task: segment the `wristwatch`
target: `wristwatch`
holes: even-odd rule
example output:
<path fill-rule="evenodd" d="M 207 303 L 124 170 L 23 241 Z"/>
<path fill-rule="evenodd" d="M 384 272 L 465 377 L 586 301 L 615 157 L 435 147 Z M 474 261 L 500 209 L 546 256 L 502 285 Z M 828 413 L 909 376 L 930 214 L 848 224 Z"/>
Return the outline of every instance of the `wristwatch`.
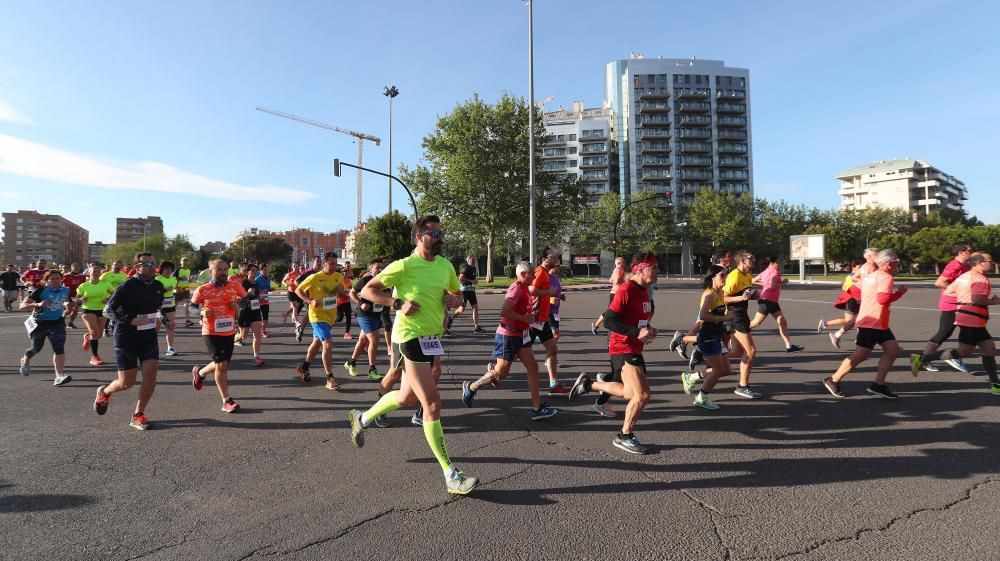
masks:
<path fill-rule="evenodd" d="M 403 303 L 402 299 L 396 298 L 393 302 L 391 308 L 396 311 L 400 310 Z"/>

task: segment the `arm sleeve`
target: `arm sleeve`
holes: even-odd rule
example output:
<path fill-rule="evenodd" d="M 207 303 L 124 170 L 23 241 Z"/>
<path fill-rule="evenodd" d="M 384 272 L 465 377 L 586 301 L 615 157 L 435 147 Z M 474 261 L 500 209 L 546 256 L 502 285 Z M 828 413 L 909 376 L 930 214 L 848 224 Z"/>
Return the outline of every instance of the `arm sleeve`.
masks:
<path fill-rule="evenodd" d="M 126 308 L 128 286 L 128 282 L 119 285 L 110 298 L 105 308 L 105 316 L 123 323 L 130 323 L 134 317 L 129 314 Z"/>
<path fill-rule="evenodd" d="M 609 308 L 603 314 L 604 321 L 603 325 L 609 330 L 620 335 L 631 337 L 638 337 L 639 333 L 639 329 L 638 327 L 625 324 L 618 313 Z"/>

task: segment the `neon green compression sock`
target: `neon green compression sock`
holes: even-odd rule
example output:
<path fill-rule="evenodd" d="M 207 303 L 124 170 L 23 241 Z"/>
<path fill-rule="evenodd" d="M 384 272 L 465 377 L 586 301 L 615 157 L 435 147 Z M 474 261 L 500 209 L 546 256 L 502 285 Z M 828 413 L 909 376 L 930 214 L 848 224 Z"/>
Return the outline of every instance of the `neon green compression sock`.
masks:
<path fill-rule="evenodd" d="M 370 426 L 371 422 L 377 417 L 391 412 L 401 407 L 397 402 L 396 397 L 399 391 L 390 391 L 384 395 L 369 409 L 362 415 L 362 425 L 366 427 Z"/>
<path fill-rule="evenodd" d="M 426 439 L 442 470 L 446 473 L 451 469 L 452 464 L 446 450 L 443 430 L 440 419 L 432 421 L 424 421 L 423 426 Z"/>

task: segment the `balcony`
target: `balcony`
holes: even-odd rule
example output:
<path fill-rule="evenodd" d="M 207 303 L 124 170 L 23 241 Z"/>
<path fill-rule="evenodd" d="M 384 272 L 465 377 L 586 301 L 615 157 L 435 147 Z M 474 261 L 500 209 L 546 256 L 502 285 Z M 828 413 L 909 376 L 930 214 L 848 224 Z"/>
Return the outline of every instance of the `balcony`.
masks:
<path fill-rule="evenodd" d="M 711 110 L 711 102 L 680 102 L 678 106 L 679 111 L 684 112 L 703 113 Z"/>
<path fill-rule="evenodd" d="M 748 136 L 746 131 L 734 130 L 718 130 L 718 137 L 721 139 L 746 140 Z"/>
<path fill-rule="evenodd" d="M 711 95 L 710 89 L 706 88 L 697 88 L 693 89 L 685 88 L 676 92 L 677 97 L 680 99 L 709 99 Z"/>
<path fill-rule="evenodd" d="M 684 194 L 693 194 L 698 192 L 704 189 L 712 189 L 714 186 L 710 184 L 692 183 L 685 182 L 680 185 L 679 191 Z"/>
<path fill-rule="evenodd" d="M 597 143 L 593 144 L 583 144 L 580 148 L 579 154 L 602 154 L 607 153 L 608 149 L 606 143 Z"/>
<path fill-rule="evenodd" d="M 748 148 L 745 144 L 731 143 L 720 142 L 718 146 L 718 153 L 729 153 L 744 154 L 748 152 Z"/>
<path fill-rule="evenodd" d="M 564 158 L 566 157 L 566 149 L 543 149 L 542 157 L 543 159 Z"/>
<path fill-rule="evenodd" d="M 728 89 L 722 90 L 721 89 L 717 91 L 717 99 L 721 101 L 743 101 L 746 97 L 746 92 L 742 90 L 730 90 Z"/>
<path fill-rule="evenodd" d="M 665 113 L 670 111 L 670 105 L 666 102 L 641 102 L 638 107 L 638 111 L 640 114 L 647 113 Z"/>
<path fill-rule="evenodd" d="M 586 142 L 603 140 L 607 140 L 607 132 L 603 130 L 596 130 L 592 131 L 584 131 L 580 134 L 579 139 L 580 142 Z"/>
<path fill-rule="evenodd" d="M 681 129 L 678 133 L 680 138 L 687 139 L 706 139 L 711 138 L 712 135 L 710 130 L 706 129 Z"/>
<path fill-rule="evenodd" d="M 710 156 L 682 156 L 679 160 L 679 165 L 686 167 L 700 167 L 711 166 L 713 163 L 713 158 Z"/>
<path fill-rule="evenodd" d="M 711 181 L 713 177 L 712 171 L 706 170 L 683 169 L 678 171 L 680 179 Z"/>
<path fill-rule="evenodd" d="M 648 100 L 656 101 L 659 100 L 665 100 L 669 99 L 669 92 L 664 88 L 653 91 L 646 91 L 638 93 L 636 97 L 641 101 Z"/>
<path fill-rule="evenodd" d="M 744 157 L 738 157 L 729 156 L 725 157 L 720 157 L 719 162 L 720 167 L 746 167 L 748 164 L 748 158 Z"/>
<path fill-rule="evenodd" d="M 717 121 L 719 127 L 744 127 L 747 125 L 747 121 L 746 117 L 726 116 L 720 116 Z"/>
<path fill-rule="evenodd" d="M 669 138 L 671 134 L 669 129 L 664 129 L 647 128 L 638 130 L 638 138 L 641 139 L 652 138 L 656 138 L 660 139 Z"/>
<path fill-rule="evenodd" d="M 679 115 L 679 124 L 682 126 L 696 126 L 700 127 L 705 126 L 710 126 L 712 123 L 712 118 L 707 115 Z"/>
<path fill-rule="evenodd" d="M 652 180 L 669 181 L 673 179 L 673 175 L 669 169 L 645 169 L 640 172 L 640 178 L 643 180 Z"/>
<path fill-rule="evenodd" d="M 726 194 L 730 193 L 734 194 L 739 193 L 748 193 L 750 190 L 750 185 L 747 183 L 729 183 L 720 185 L 718 192 Z"/>
<path fill-rule="evenodd" d="M 663 127 L 667 127 L 671 126 L 671 119 L 666 115 L 644 115 L 637 118 L 638 123 L 640 126 Z"/>
<path fill-rule="evenodd" d="M 644 143 L 637 143 L 636 150 L 638 154 L 657 154 L 670 153 L 671 149 L 670 144 L 665 142 L 646 142 Z"/>
<path fill-rule="evenodd" d="M 669 167 L 673 164 L 669 157 L 645 156 L 639 156 L 637 159 L 637 164 L 640 168 L 645 167 Z"/>
<path fill-rule="evenodd" d="M 550 135 L 545 141 L 544 146 L 566 146 L 566 140 L 565 135 Z"/>
<path fill-rule="evenodd" d="M 583 172 L 580 177 L 581 181 L 608 181 L 608 174 L 606 170 L 593 170 Z"/>
<path fill-rule="evenodd" d="M 703 142 L 681 142 L 679 145 L 679 149 L 681 153 L 710 153 L 712 150 L 712 144 Z"/>
<path fill-rule="evenodd" d="M 724 170 L 720 172 L 719 179 L 725 181 L 745 181 L 749 179 L 749 172 L 744 170 Z"/>
<path fill-rule="evenodd" d="M 746 113 L 746 103 L 729 103 L 721 102 L 717 104 L 717 112 L 722 113 Z"/>
<path fill-rule="evenodd" d="M 579 166 L 581 169 L 592 168 L 604 168 L 608 167 L 609 159 L 606 157 L 584 157 L 580 162 Z"/>

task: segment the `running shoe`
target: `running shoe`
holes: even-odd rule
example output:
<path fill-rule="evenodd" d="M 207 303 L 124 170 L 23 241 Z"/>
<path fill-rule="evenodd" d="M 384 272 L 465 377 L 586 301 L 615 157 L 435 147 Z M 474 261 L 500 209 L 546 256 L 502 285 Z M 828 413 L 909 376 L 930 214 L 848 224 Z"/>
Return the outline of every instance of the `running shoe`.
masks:
<path fill-rule="evenodd" d="M 945 359 L 945 363 L 952 367 L 954 369 L 967 374 L 969 374 L 973 371 L 962 361 L 962 359 L 958 356 L 954 354 L 949 358 Z"/>
<path fill-rule="evenodd" d="M 711 401 L 709 397 L 703 392 L 699 392 L 695 399 L 693 403 L 694 406 L 702 408 L 709 410 L 718 410 L 720 406 Z"/>
<path fill-rule="evenodd" d="M 443 332 L 443 336 L 448 337 L 449 337 L 453 336 L 453 332 L 449 329 L 445 329 Z"/>
<path fill-rule="evenodd" d="M 792 344 L 786 348 L 786 353 L 798 353 L 804 350 L 804 347 L 799 346 L 794 344 Z"/>
<path fill-rule="evenodd" d="M 695 367 L 703 361 L 703 354 L 700 349 L 696 348 L 691 355 L 688 365 L 690 371 L 695 370 Z"/>
<path fill-rule="evenodd" d="M 349 360 L 343 365 L 346 370 L 350 376 L 354 377 L 358 376 L 356 365 L 352 364 Z"/>
<path fill-rule="evenodd" d="M 137 430 L 144 431 L 150 428 L 150 424 L 148 418 L 144 414 L 140 413 L 141 414 L 133 414 L 131 419 L 130 426 L 137 429 Z"/>
<path fill-rule="evenodd" d="M 195 326 L 194 322 L 187 320 L 184 325 L 185 328 L 190 328 Z"/>
<path fill-rule="evenodd" d="M 263 331 L 262 334 L 262 338 L 266 338 L 265 339 L 270 337 L 269 333 L 267 331 Z"/>
<path fill-rule="evenodd" d="M 684 394 L 691 395 L 694 389 L 700 380 L 699 374 L 695 370 L 690 372 L 682 372 L 681 377 Z"/>
<path fill-rule="evenodd" d="M 827 391 L 833 396 L 837 398 L 843 398 L 847 395 L 840 391 L 839 383 L 833 381 L 832 377 L 828 377 L 823 380 L 823 384 Z"/>
<path fill-rule="evenodd" d="M 733 393 L 741 397 L 749 399 L 758 399 L 762 398 L 762 394 L 752 389 L 748 386 L 738 386 Z"/>
<path fill-rule="evenodd" d="M 90 334 L 86 333 L 83 338 L 82 346 L 82 350 L 87 351 L 89 351 L 91 346 L 91 341 Z"/>
<path fill-rule="evenodd" d="M 327 376 L 325 386 L 326 389 L 334 391 L 339 391 L 340 387 L 336 380 L 334 376 Z"/>
<path fill-rule="evenodd" d="M 93 366 L 101 366 L 105 364 L 103 360 L 99 359 L 101 358 L 97 356 L 92 356 L 89 360 L 89 364 Z"/>
<path fill-rule="evenodd" d="M 195 390 L 202 390 L 204 378 L 200 375 L 200 367 L 196 365 L 192 369 L 192 385 Z"/>
<path fill-rule="evenodd" d="M 560 396 L 568 396 L 571 390 L 570 388 L 564 385 L 559 381 L 556 386 L 550 386 L 548 393 L 549 397 Z"/>
<path fill-rule="evenodd" d="M 575 381 L 567 397 L 569 401 L 573 401 L 580 396 L 590 392 L 592 382 L 587 373 L 584 372 L 579 375 Z"/>
<path fill-rule="evenodd" d="M 31 371 L 30 364 L 28 364 L 26 360 L 23 356 L 20 361 L 20 366 L 19 371 L 20 375 L 25 377 L 29 376 Z"/>
<path fill-rule="evenodd" d="M 830 332 L 828 335 L 832 345 L 837 349 L 840 349 L 840 337 L 837 336 L 835 332 Z"/>
<path fill-rule="evenodd" d="M 671 340 L 668 345 L 668 351 L 675 351 L 682 342 L 683 337 L 680 330 L 675 331 Z"/>
<path fill-rule="evenodd" d="M 912 354 L 911 357 L 911 373 L 914 377 L 918 377 L 919 371 L 923 368 L 924 364 L 924 357 L 919 354 Z"/>
<path fill-rule="evenodd" d="M 613 418 L 618 416 L 617 412 L 612 409 L 608 404 L 603 404 L 595 402 L 593 406 L 593 410 L 603 417 Z"/>
<path fill-rule="evenodd" d="M 347 332 L 345 332 L 343 336 L 344 339 L 347 340 L 352 340 L 354 337 L 351 333 Z"/>
<path fill-rule="evenodd" d="M 230 397 L 225 400 L 222 405 L 222 411 L 228 413 L 234 413 L 238 411 L 240 407 L 238 403 L 234 399 Z"/>
<path fill-rule="evenodd" d="M 311 376 L 308 368 L 306 368 L 301 364 L 296 367 L 296 372 L 300 378 L 301 382 L 304 384 L 309 384 L 311 381 Z"/>
<path fill-rule="evenodd" d="M 462 399 L 463 403 L 467 408 L 471 408 L 474 402 L 475 394 L 471 387 L 471 382 L 467 381 L 464 381 L 462 387 Z"/>
<path fill-rule="evenodd" d="M 465 495 L 469 493 L 477 487 L 479 482 L 477 478 L 467 475 L 462 472 L 456 470 L 453 475 L 447 478 L 446 483 L 448 493 L 455 494 Z"/>
<path fill-rule="evenodd" d="M 351 409 L 348 414 L 348 417 L 351 430 L 351 439 L 355 447 L 360 448 L 364 446 L 364 432 L 365 428 L 361 422 L 362 412 L 356 409 Z"/>
<path fill-rule="evenodd" d="M 996 383 L 991 383 L 991 393 L 994 395 L 1000 395 L 1000 384 Z"/>
<path fill-rule="evenodd" d="M 172 347 L 168 347 L 167 351 L 165 353 L 166 356 L 175 356 L 179 353 Z"/>
<path fill-rule="evenodd" d="M 531 411 L 531 421 L 537 421 L 549 418 L 553 416 L 558 413 L 558 408 L 551 407 L 544 403 L 542 403 L 538 409 Z"/>
<path fill-rule="evenodd" d="M 304 326 L 300 325 L 295 328 L 295 338 L 297 342 L 301 342 L 303 337 L 304 330 Z"/>
<path fill-rule="evenodd" d="M 637 437 L 633 435 L 625 436 L 618 434 L 613 441 L 613 445 L 618 448 L 630 453 L 640 455 L 647 453 L 647 448 L 640 443 Z"/>
<path fill-rule="evenodd" d="M 64 373 L 60 374 L 57 374 L 54 379 L 53 386 L 61 386 L 66 384 L 72 381 L 72 379 L 70 375 Z"/>
<path fill-rule="evenodd" d="M 595 380 L 602 382 L 607 382 L 612 381 L 613 377 L 610 373 L 599 373 L 595 375 Z M 603 397 L 609 395 L 605 392 L 601 391 L 600 390 L 599 395 Z"/>
<path fill-rule="evenodd" d="M 481 326 L 477 325 L 476 327 L 475 325 L 474 333 L 481 334 L 486 332 Z"/>
<path fill-rule="evenodd" d="M 816 333 L 820 333 L 826 328 L 826 324 L 825 320 L 820 319 L 817 326 Z"/>
<path fill-rule="evenodd" d="M 263 366 L 266 362 L 265 359 L 262 358 L 258 356 L 254 358 L 253 363 L 254 366 L 257 367 Z"/>
<path fill-rule="evenodd" d="M 922 368 L 923 370 L 929 372 L 940 372 L 940 367 L 932 361 L 924 361 Z"/>
<path fill-rule="evenodd" d="M 377 381 L 382 379 L 383 375 L 377 372 L 376 367 L 370 367 L 367 376 L 370 380 Z"/>
<path fill-rule="evenodd" d="M 69 329 L 77 329 L 77 327 L 74 322 L 70 322 L 65 326 Z"/>
<path fill-rule="evenodd" d="M 374 420 L 374 425 L 379 428 L 388 428 L 392 426 L 388 421 L 386 415 L 379 415 Z"/>
<path fill-rule="evenodd" d="M 886 399 L 897 399 L 898 395 L 891 391 L 887 385 L 874 383 L 867 388 L 868 393 L 879 396 Z"/>
<path fill-rule="evenodd" d="M 245 345 L 242 339 L 237 339 L 234 341 L 234 345 L 237 346 L 242 347 Z"/>
<path fill-rule="evenodd" d="M 596 325 L 597 324 L 592 323 L 591 327 L 591 331 L 593 335 L 597 336 L 599 335 L 598 328 Z"/>
<path fill-rule="evenodd" d="M 688 343 L 682 341 L 678 346 L 676 350 L 679 355 L 685 360 L 690 360 L 691 357 L 688 354 Z"/>
<path fill-rule="evenodd" d="M 413 415 L 410 420 L 411 424 L 417 426 L 423 426 L 422 409 L 418 408 L 418 409 Z"/>

